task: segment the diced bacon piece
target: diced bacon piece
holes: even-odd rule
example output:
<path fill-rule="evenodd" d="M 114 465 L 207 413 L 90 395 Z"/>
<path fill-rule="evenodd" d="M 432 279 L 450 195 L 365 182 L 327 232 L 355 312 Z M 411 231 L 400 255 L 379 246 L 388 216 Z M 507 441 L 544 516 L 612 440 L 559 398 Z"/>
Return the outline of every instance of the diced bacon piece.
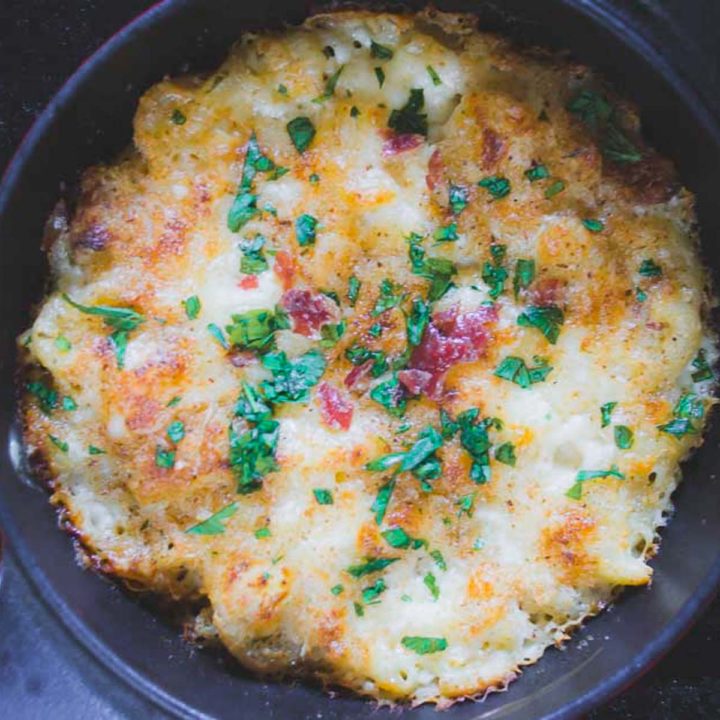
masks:
<path fill-rule="evenodd" d="M 276 253 L 274 260 L 273 270 L 280 280 L 284 289 L 287 290 L 291 288 L 295 272 L 295 265 L 293 257 L 287 252 L 281 250 Z"/>
<path fill-rule="evenodd" d="M 323 422 L 330 427 L 336 429 L 348 430 L 352 421 L 353 411 L 353 405 L 349 399 L 334 386 L 326 382 L 322 382 L 318 387 L 317 396 Z"/>
<path fill-rule="evenodd" d="M 239 287 L 246 290 L 251 289 L 256 289 L 259 285 L 259 281 L 257 275 L 245 275 L 238 284 Z"/>
<path fill-rule="evenodd" d="M 493 306 L 484 306 L 466 313 L 460 314 L 456 308 L 436 314 L 428 325 L 421 344 L 414 350 L 410 360 L 410 369 L 425 371 L 432 375 L 441 374 L 456 363 L 474 361 L 483 354 L 490 338 L 489 326 L 497 320 L 497 312 Z"/>
<path fill-rule="evenodd" d="M 354 367 L 347 375 L 344 380 L 345 386 L 349 389 L 353 389 L 361 380 L 365 378 L 370 371 L 373 365 L 373 360 L 368 360 L 364 363 Z"/>
<path fill-rule="evenodd" d="M 483 129 L 483 142 L 482 159 L 483 169 L 488 170 L 493 169 L 504 152 L 505 144 L 501 137 L 495 131 L 490 128 Z"/>
<path fill-rule="evenodd" d="M 432 380 L 433 376 L 430 372 L 417 369 L 411 369 L 398 372 L 398 379 L 404 386 L 411 395 L 419 395 L 426 391 Z"/>
<path fill-rule="evenodd" d="M 315 295 L 308 290 L 295 288 L 288 291 L 281 297 L 281 304 L 293 320 L 293 331 L 309 337 L 317 334 L 322 326 L 330 321 L 333 316 L 329 305 L 330 301 L 322 294 Z"/>
<path fill-rule="evenodd" d="M 232 365 L 238 368 L 247 366 L 253 363 L 258 358 L 252 351 L 242 351 L 234 348 L 229 355 L 229 359 Z"/>
<path fill-rule="evenodd" d="M 439 149 L 436 148 L 433 152 L 428 163 L 428 172 L 426 176 L 426 183 L 429 190 L 434 191 L 436 188 L 442 181 L 444 169 L 444 165 L 441 154 Z"/>
<path fill-rule="evenodd" d="M 565 302 L 566 288 L 565 282 L 557 278 L 542 278 L 535 282 L 528 290 L 528 296 L 532 304 L 540 306 L 555 305 L 561 305 Z"/>
<path fill-rule="evenodd" d="M 388 157 L 403 153 L 417 148 L 422 145 L 424 141 L 424 137 L 419 134 L 401 134 L 389 133 L 384 137 L 386 138 L 382 148 L 382 155 Z"/>

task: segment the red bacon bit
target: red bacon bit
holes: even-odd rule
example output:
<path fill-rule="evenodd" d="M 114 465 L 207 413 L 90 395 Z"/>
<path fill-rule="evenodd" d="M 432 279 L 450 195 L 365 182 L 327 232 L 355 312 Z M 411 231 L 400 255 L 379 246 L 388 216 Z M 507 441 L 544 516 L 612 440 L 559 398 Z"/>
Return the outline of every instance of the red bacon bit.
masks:
<path fill-rule="evenodd" d="M 398 371 L 398 379 L 408 391 L 411 395 L 419 395 L 425 392 L 433 380 L 433 375 L 423 370 L 413 369 Z"/>
<path fill-rule="evenodd" d="M 505 144 L 501 137 L 493 130 L 486 127 L 483 131 L 483 141 L 482 162 L 484 170 L 489 170 L 494 167 L 504 152 Z"/>
<path fill-rule="evenodd" d="M 428 164 L 428 172 L 426 176 L 426 183 L 429 190 L 434 191 L 441 182 L 444 171 L 444 163 L 439 149 L 435 149 L 430 158 Z"/>
<path fill-rule="evenodd" d="M 238 286 L 242 289 L 255 289 L 259 286 L 259 281 L 257 275 L 246 275 L 239 281 Z"/>
<path fill-rule="evenodd" d="M 371 369 L 373 364 L 373 360 L 369 360 L 359 366 L 355 366 L 347 375 L 344 380 L 345 386 L 349 389 L 353 389 L 361 380 L 367 376 Z"/>
<path fill-rule="evenodd" d="M 284 294 L 281 300 L 281 304 L 291 317 L 293 321 L 293 331 L 306 336 L 311 336 L 319 331 L 322 325 L 326 324 L 332 317 L 326 297 L 322 295 L 313 295 L 309 290 L 291 289 Z"/>
<path fill-rule="evenodd" d="M 283 285 L 283 289 L 287 290 L 291 288 L 293 279 L 295 272 L 295 265 L 293 257 L 287 252 L 281 250 L 276 253 L 273 269 Z"/>
<path fill-rule="evenodd" d="M 232 365 L 238 368 L 247 366 L 251 364 L 255 361 L 256 357 L 253 352 L 236 350 L 231 351 L 229 355 L 229 359 Z"/>
<path fill-rule="evenodd" d="M 441 375 L 452 366 L 461 362 L 469 362 L 477 359 L 483 354 L 490 338 L 489 325 L 497 320 L 497 310 L 493 307 L 487 306 L 462 314 L 455 309 L 436 314 L 432 319 L 425 333 L 421 344 L 414 350 L 410 360 L 410 368 L 414 371 L 423 371 L 428 374 L 429 378 L 415 374 L 409 382 L 419 385 L 421 381 L 425 384 L 423 393 L 436 395 L 441 388 Z"/>
<path fill-rule="evenodd" d="M 348 430 L 352 421 L 353 411 L 353 404 L 338 389 L 326 382 L 322 382 L 318 387 L 317 396 L 323 422 L 330 427 L 336 429 Z"/>
<path fill-rule="evenodd" d="M 388 133 L 382 148 L 382 154 L 387 157 L 403 153 L 418 148 L 424 141 L 424 136 L 417 134 L 402 134 Z"/>
<path fill-rule="evenodd" d="M 566 287 L 565 282 L 557 278 L 542 278 L 535 282 L 532 287 L 528 290 L 528 295 L 532 304 L 541 306 L 552 305 L 559 305 L 564 303 L 566 292 Z"/>

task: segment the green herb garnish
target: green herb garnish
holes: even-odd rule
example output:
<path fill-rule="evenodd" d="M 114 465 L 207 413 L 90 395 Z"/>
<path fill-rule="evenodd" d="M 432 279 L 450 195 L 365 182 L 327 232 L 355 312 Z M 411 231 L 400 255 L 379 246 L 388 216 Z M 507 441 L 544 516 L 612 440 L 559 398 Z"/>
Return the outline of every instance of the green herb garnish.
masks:
<path fill-rule="evenodd" d="M 431 79 L 434 86 L 438 86 L 442 84 L 442 81 L 439 75 L 431 65 L 426 65 L 426 69 Z"/>
<path fill-rule="evenodd" d="M 69 449 L 68 443 L 53 435 L 49 434 L 48 436 L 50 440 L 60 451 L 64 453 L 68 453 Z"/>
<path fill-rule="evenodd" d="M 173 421 L 168 427 L 166 433 L 168 437 L 172 442 L 176 444 L 180 442 L 185 436 L 185 427 L 183 421 Z"/>
<path fill-rule="evenodd" d="M 610 425 L 612 413 L 618 402 L 609 402 L 602 405 L 600 409 L 601 413 L 601 427 L 604 428 Z"/>
<path fill-rule="evenodd" d="M 605 227 L 603 222 L 597 219 L 586 218 L 581 221 L 584 227 L 589 231 L 593 233 L 599 233 L 603 231 Z"/>
<path fill-rule="evenodd" d="M 427 137 L 428 129 L 427 115 L 420 112 L 424 106 L 424 91 L 421 89 L 411 89 L 408 101 L 402 108 L 392 110 L 388 122 L 388 126 L 398 134 L 420 134 Z"/>
<path fill-rule="evenodd" d="M 323 505 L 330 505 L 334 504 L 333 496 L 330 490 L 324 489 L 317 489 L 313 489 L 313 494 L 318 504 Z"/>
<path fill-rule="evenodd" d="M 533 359 L 537 365 L 532 367 L 528 367 L 523 359 L 512 356 L 508 356 L 498 365 L 493 374 L 496 376 L 514 383 L 525 389 L 529 388 L 532 384 L 544 381 L 553 368 L 547 364 L 545 360 L 536 356 Z"/>
<path fill-rule="evenodd" d="M 435 576 L 432 572 L 429 572 L 424 575 L 423 582 L 424 584 L 430 592 L 432 596 L 435 601 L 439 598 L 440 592 Z"/>
<path fill-rule="evenodd" d="M 459 238 L 457 231 L 457 222 L 453 222 L 448 225 L 438 228 L 433 235 L 433 239 L 438 242 L 456 242 Z"/>
<path fill-rule="evenodd" d="M 290 121 L 287 125 L 286 128 L 292 142 L 298 153 L 302 154 L 311 144 L 316 133 L 315 127 L 309 118 L 304 116 L 299 116 Z"/>
<path fill-rule="evenodd" d="M 381 67 L 375 67 L 374 70 L 380 89 L 383 85 L 385 80 L 385 73 Z"/>
<path fill-rule="evenodd" d="M 68 352 L 72 347 L 71 342 L 63 335 L 59 335 L 54 342 L 55 347 L 61 352 Z"/>
<path fill-rule="evenodd" d="M 406 299 L 407 295 L 402 292 L 402 287 L 392 282 L 390 279 L 386 278 L 380 283 L 380 294 L 371 313 L 374 318 L 385 312 L 400 305 Z"/>
<path fill-rule="evenodd" d="M 291 402 L 306 402 L 309 398 L 309 390 L 318 383 L 326 368 L 326 360 L 322 353 L 315 350 L 311 350 L 293 361 L 289 360 L 284 352 L 272 353 L 264 356 L 262 362 L 264 367 L 271 371 L 273 376 L 273 381 L 262 381 L 261 387 L 267 400 L 274 403 Z"/>
<path fill-rule="evenodd" d="M 536 267 L 534 259 L 525 259 L 521 258 L 516 261 L 513 283 L 514 294 L 517 299 L 520 291 L 527 288 L 531 284 L 535 277 Z"/>
<path fill-rule="evenodd" d="M 469 198 L 469 192 L 466 187 L 457 185 L 451 183 L 449 186 L 449 203 L 451 210 L 454 215 L 458 215 L 467 207 Z"/>
<path fill-rule="evenodd" d="M 494 452 L 495 458 L 498 461 L 504 464 L 514 467 L 516 463 L 515 446 L 510 442 L 506 442 L 497 447 Z"/>
<path fill-rule="evenodd" d="M 216 535 L 224 533 L 225 527 L 223 523 L 233 516 L 239 508 L 238 502 L 233 502 L 224 507 L 205 520 L 193 526 L 186 531 L 187 534 L 206 535 Z"/>
<path fill-rule="evenodd" d="M 395 374 L 391 378 L 376 385 L 369 393 L 370 398 L 382 406 L 392 415 L 396 417 L 402 417 L 406 410 L 407 404 L 407 400 L 405 388 L 398 380 Z"/>
<path fill-rule="evenodd" d="M 540 331 L 551 344 L 555 344 L 559 336 L 560 328 L 564 322 L 564 316 L 562 310 L 554 305 L 549 305 L 545 306 L 528 306 L 522 314 L 517 319 L 518 325 L 526 327 L 534 327 Z"/>
<path fill-rule="evenodd" d="M 575 482 L 571 488 L 566 492 L 566 496 L 572 499 L 580 500 L 582 496 L 583 483 L 591 480 L 612 477 L 621 480 L 625 480 L 625 475 L 619 471 L 617 465 L 613 465 L 609 470 L 582 470 L 577 473 Z"/>
<path fill-rule="evenodd" d="M 201 301 L 197 295 L 193 295 L 182 301 L 182 304 L 185 311 L 187 317 L 192 320 L 197 318 L 201 309 Z"/>
<path fill-rule="evenodd" d="M 632 430 L 626 426 L 622 425 L 616 425 L 614 428 L 614 438 L 616 446 L 620 449 L 630 449 L 634 442 L 634 434 Z"/>
<path fill-rule="evenodd" d="M 662 276 L 662 268 L 651 259 L 644 259 L 641 263 L 638 269 L 639 274 L 645 277 L 652 278 Z"/>
<path fill-rule="evenodd" d="M 187 119 L 183 112 L 179 109 L 175 108 L 171 115 L 171 120 L 173 124 L 180 125 L 184 125 Z"/>
<path fill-rule="evenodd" d="M 714 374 L 706 358 L 704 349 L 700 349 L 692 362 L 692 367 L 696 369 L 691 376 L 693 382 L 700 382 L 714 379 Z"/>
<path fill-rule="evenodd" d="M 158 444 L 155 451 L 155 463 L 158 468 L 171 469 L 174 467 L 175 459 L 175 450 L 167 450 Z"/>
<path fill-rule="evenodd" d="M 245 313 L 232 315 L 232 324 L 225 327 L 230 343 L 239 348 L 251 350 L 258 352 L 264 352 L 274 347 L 274 334 L 278 327 L 277 317 L 271 310 L 257 309 Z"/>
<path fill-rule="evenodd" d="M 298 217 L 295 224 L 295 229 L 297 242 L 302 248 L 314 244 L 316 239 L 316 231 L 318 223 L 317 219 L 311 215 L 305 213 Z"/>
<path fill-rule="evenodd" d="M 353 577 L 357 578 L 383 570 L 391 564 L 400 559 L 401 558 L 370 558 L 363 563 L 351 566 L 346 569 L 346 572 Z"/>
<path fill-rule="evenodd" d="M 448 643 L 445 638 L 414 636 L 406 636 L 402 638 L 401 643 L 407 649 L 421 655 L 434 653 L 443 651 L 447 649 Z"/>
<path fill-rule="evenodd" d="M 510 192 L 511 188 L 510 181 L 506 178 L 502 176 L 489 176 L 480 180 L 477 184 L 488 192 L 494 200 L 498 200 L 507 196 Z"/>
<path fill-rule="evenodd" d="M 354 275 L 349 278 L 348 285 L 348 290 L 347 295 L 348 301 L 351 307 L 354 307 L 356 303 L 359 296 L 360 291 L 362 284 L 360 280 Z"/>
<path fill-rule="evenodd" d="M 544 194 L 547 199 L 551 199 L 551 198 L 565 190 L 566 186 L 565 182 L 561 179 L 556 180 L 547 187 Z"/>
<path fill-rule="evenodd" d="M 531 182 L 533 182 L 550 177 L 550 173 L 545 165 L 537 162 L 533 161 L 530 167 L 524 173 L 526 178 Z"/>
<path fill-rule="evenodd" d="M 386 46 L 379 44 L 374 41 L 371 41 L 370 49 L 371 57 L 379 59 L 388 60 L 392 59 L 394 54 L 392 49 Z"/>
<path fill-rule="evenodd" d="M 240 271 L 244 274 L 257 275 L 268 269 L 268 262 L 263 253 L 263 248 L 266 241 L 264 236 L 257 233 L 253 239 L 245 239 L 238 244 L 242 254 L 240 266 Z"/>
<path fill-rule="evenodd" d="M 324 91 L 321 95 L 313 99 L 313 103 L 321 103 L 331 98 L 334 94 L 337 83 L 344 68 L 342 64 L 327 80 L 325 84 Z"/>

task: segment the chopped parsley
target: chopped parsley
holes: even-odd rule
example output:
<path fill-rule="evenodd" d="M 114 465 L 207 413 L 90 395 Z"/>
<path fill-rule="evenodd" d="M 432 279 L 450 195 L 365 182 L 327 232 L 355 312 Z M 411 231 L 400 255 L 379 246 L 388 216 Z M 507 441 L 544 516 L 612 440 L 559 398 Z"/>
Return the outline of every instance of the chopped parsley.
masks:
<path fill-rule="evenodd" d="M 246 494 L 257 490 L 263 477 L 278 468 L 275 458 L 279 433 L 279 422 L 268 418 L 260 421 L 253 427 L 240 434 L 236 432 L 232 424 L 229 429 L 229 463 L 237 482 L 237 493 Z"/>
<path fill-rule="evenodd" d="M 442 81 L 439 75 L 431 65 L 426 65 L 426 69 L 431 79 L 434 86 L 438 86 L 442 84 Z"/>
<path fill-rule="evenodd" d="M 372 351 L 365 347 L 355 344 L 345 350 L 345 357 L 355 366 L 359 366 L 364 364 L 371 359 L 373 362 L 370 373 L 372 377 L 378 378 L 388 370 L 388 364 L 386 354 L 381 350 Z"/>
<path fill-rule="evenodd" d="M 174 396 L 165 406 L 169 408 L 177 406 L 180 402 L 181 402 L 182 398 L 181 396 Z"/>
<path fill-rule="evenodd" d="M 71 342 L 63 335 L 59 335 L 54 342 L 55 347 L 61 352 L 68 352 L 72 347 Z"/>
<path fill-rule="evenodd" d="M 525 389 L 529 388 L 532 384 L 544 381 L 553 369 L 544 359 L 534 355 L 533 361 L 537 364 L 532 367 L 528 367 L 523 359 L 512 356 L 508 356 L 498 365 L 493 374 L 496 376 L 514 383 Z"/>
<path fill-rule="evenodd" d="M 477 185 L 487 190 L 493 200 L 498 200 L 507 196 L 510 192 L 511 188 L 510 181 L 506 178 L 502 176 L 489 176 L 480 180 Z"/>
<path fill-rule="evenodd" d="M 565 182 L 561 179 L 556 180 L 547 187 L 544 194 L 547 199 L 551 199 L 551 198 L 565 190 L 566 186 Z"/>
<path fill-rule="evenodd" d="M 524 172 L 525 176 L 531 183 L 542 179 L 550 178 L 550 173 L 546 166 L 533 160 L 530 167 Z"/>
<path fill-rule="evenodd" d="M 73 307 L 86 314 L 103 317 L 105 324 L 114 330 L 109 337 L 115 351 L 117 365 L 119 369 L 123 369 L 125 354 L 129 333 L 145 322 L 144 316 L 129 308 L 110 306 L 85 306 L 73 301 L 67 294 L 63 294 L 63 299 Z"/>
<path fill-rule="evenodd" d="M 309 398 L 309 390 L 318 383 L 326 368 L 326 360 L 322 353 L 315 350 L 311 350 L 293 361 L 288 359 L 284 352 L 272 353 L 264 356 L 262 362 L 264 367 L 272 372 L 273 381 L 262 381 L 261 387 L 267 400 L 274 403 L 291 402 L 306 402 Z"/>
<path fill-rule="evenodd" d="M 72 411 L 77 410 L 78 406 L 74 399 L 69 396 L 64 396 L 62 400 L 62 406 L 63 410 L 68 411 Z"/>
<path fill-rule="evenodd" d="M 562 310 L 555 305 L 547 305 L 545 306 L 528 306 L 523 313 L 521 313 L 517 320 L 518 325 L 525 327 L 534 327 L 540 331 L 551 344 L 555 344 L 559 336 L 560 328 L 564 322 L 564 316 Z"/>
<path fill-rule="evenodd" d="M 695 370 L 691 375 L 693 382 L 700 382 L 714 379 L 714 374 L 706 358 L 704 349 L 700 349 L 691 364 Z"/>
<path fill-rule="evenodd" d="M 405 413 L 407 406 L 406 392 L 403 385 L 399 381 L 395 374 L 391 378 L 376 385 L 369 393 L 370 398 L 382 406 L 393 416 L 398 417 L 402 417 Z"/>
<path fill-rule="evenodd" d="M 535 278 L 536 271 L 535 260 L 520 258 L 516 262 L 513 283 L 514 295 L 517 298 L 521 290 L 528 288 Z"/>
<path fill-rule="evenodd" d="M 182 301 L 182 304 L 185 311 L 187 317 L 192 320 L 197 318 L 201 309 L 201 301 L 197 295 L 193 295 Z"/>
<path fill-rule="evenodd" d="M 659 425 L 658 428 L 661 432 L 672 435 L 678 438 L 682 437 L 688 434 L 695 434 L 697 431 L 688 418 L 675 418 L 665 424 Z"/>
<path fill-rule="evenodd" d="M 568 110 L 579 118 L 597 138 L 601 152 L 605 158 L 619 164 L 631 164 L 641 161 L 643 156 L 640 151 L 627 136 L 621 127 L 616 111 L 604 95 L 589 89 L 582 89 L 571 99 L 567 106 Z"/>
<path fill-rule="evenodd" d="M 459 238 L 457 231 L 457 222 L 453 222 L 445 226 L 441 227 L 436 230 L 433 235 L 433 239 L 438 242 L 456 242 Z"/>
<path fill-rule="evenodd" d="M 476 484 L 484 484 L 490 480 L 490 469 L 489 452 L 491 445 L 487 430 L 489 422 L 482 420 L 476 422 L 479 415 L 478 408 L 473 408 L 458 415 L 457 420 L 460 430 L 460 441 L 462 446 L 469 454 L 473 460 L 470 472 L 470 477 Z"/>
<path fill-rule="evenodd" d="M 380 602 L 377 598 L 388 588 L 384 580 L 380 578 L 371 586 L 364 588 L 361 593 L 362 599 L 366 605 L 375 604 Z"/>
<path fill-rule="evenodd" d="M 344 586 L 342 584 L 338 584 L 334 586 L 333 586 L 330 591 L 334 596 L 337 596 L 341 594 L 344 590 Z"/>
<path fill-rule="evenodd" d="M 410 313 L 406 316 L 406 329 L 408 342 L 410 346 L 418 346 L 421 342 L 426 328 L 429 322 L 430 312 L 430 304 L 425 302 L 419 298 L 415 298 L 412 302 Z"/>
<path fill-rule="evenodd" d="M 244 274 L 253 275 L 257 275 L 268 269 L 268 262 L 263 253 L 263 248 L 266 241 L 264 236 L 259 233 L 252 239 L 245 239 L 241 241 L 239 245 L 242 255 L 240 266 L 240 271 Z"/>
<path fill-rule="evenodd" d="M 100 455 L 107 454 L 106 451 L 100 448 L 93 445 L 89 445 L 88 448 L 88 454 L 91 455 Z"/>
<path fill-rule="evenodd" d="M 590 480 L 612 477 L 621 480 L 625 480 L 625 475 L 619 471 L 617 465 L 613 465 L 609 470 L 582 470 L 577 473 L 575 482 L 571 488 L 566 492 L 566 497 L 577 500 L 582 498 L 583 483 Z"/>
<path fill-rule="evenodd" d="M 449 188 L 449 203 L 451 210 L 454 215 L 458 215 L 467 207 L 469 199 L 469 192 L 466 187 L 450 183 Z"/>
<path fill-rule="evenodd" d="M 414 652 L 420 655 L 430 654 L 443 651 L 447 649 L 448 643 L 445 638 L 439 637 L 406 636 L 402 638 L 401 643 L 405 648 Z"/>
<path fill-rule="evenodd" d="M 51 414 L 58 406 L 58 393 L 41 381 L 33 381 L 26 384 L 27 391 L 37 399 L 41 409 L 47 415 Z"/>
<path fill-rule="evenodd" d="M 313 494 L 318 504 L 323 505 L 330 505 L 334 504 L 333 496 L 330 490 L 317 488 L 313 490 Z"/>
<path fill-rule="evenodd" d="M 412 273 L 430 280 L 430 285 L 427 299 L 431 302 L 437 301 L 448 291 L 452 284 L 452 277 L 458 272 L 456 267 L 449 259 L 436 257 L 426 257 L 426 252 L 422 246 L 422 237 L 413 232 L 409 237 L 409 256 Z"/>
<path fill-rule="evenodd" d="M 370 558 L 360 564 L 349 566 L 345 571 L 353 577 L 357 578 L 383 570 L 390 565 L 400 559 L 396 557 L 394 558 Z"/>
<path fill-rule="evenodd" d="M 351 307 L 354 307 L 356 303 L 359 296 L 360 291 L 362 284 L 360 280 L 353 274 L 349 279 L 348 284 L 348 288 L 347 295 L 348 301 Z"/>
<path fill-rule="evenodd" d="M 427 572 L 423 579 L 424 584 L 430 592 L 432 596 L 435 601 L 439 598 L 440 592 L 435 576 L 432 572 Z"/>
<path fill-rule="evenodd" d="M 235 406 L 234 411 L 236 416 L 241 417 L 253 423 L 258 423 L 272 416 L 272 409 L 256 389 L 248 383 L 243 381 L 241 385 L 241 391 Z"/>
<path fill-rule="evenodd" d="M 304 116 L 299 116 L 287 123 L 286 129 L 291 140 L 298 153 L 302 154 L 310 145 L 316 133 L 316 129 L 310 119 Z"/>
<path fill-rule="evenodd" d="M 614 428 L 614 438 L 616 446 L 620 449 L 628 449 L 632 448 L 634 441 L 634 434 L 631 429 L 624 425 L 616 425 Z"/>
<path fill-rule="evenodd" d="M 332 348 L 338 343 L 345 333 L 346 327 L 345 321 L 344 320 L 336 324 L 332 323 L 326 324 L 321 327 L 321 337 L 320 346 L 326 349 Z"/>
<path fill-rule="evenodd" d="M 603 231 L 605 227 L 604 223 L 598 219 L 586 218 L 581 221 L 584 227 L 589 231 L 593 233 L 599 233 Z"/>
<path fill-rule="evenodd" d="M 326 81 L 323 93 L 317 97 L 313 99 L 313 103 L 321 103 L 331 98 L 334 94 L 337 83 L 344 68 L 342 64 Z"/>
<path fill-rule="evenodd" d="M 271 531 L 269 527 L 265 526 L 255 530 L 254 535 L 257 539 L 263 539 L 267 538 L 271 536 Z"/>
<path fill-rule="evenodd" d="M 427 545 L 426 541 L 412 538 L 405 530 L 399 527 L 395 527 L 382 532 L 381 534 L 388 544 L 392 547 L 398 549 L 407 549 L 411 547 L 417 549 Z"/>
<path fill-rule="evenodd" d="M 222 329 L 213 323 L 209 323 L 207 326 L 208 331 L 225 350 L 229 349 L 229 344 L 224 335 Z"/>
<path fill-rule="evenodd" d="M 401 292 L 403 287 L 394 283 L 390 279 L 386 278 L 380 283 L 380 294 L 371 313 L 374 318 L 385 312 L 400 305 L 406 299 L 407 295 Z"/>
<path fill-rule="evenodd" d="M 179 443 L 185 436 L 185 427 L 183 421 L 173 421 L 168 427 L 166 433 L 169 439 L 175 444 Z"/>
<path fill-rule="evenodd" d="M 187 119 L 183 112 L 179 109 L 175 108 L 171 115 L 171 120 L 173 124 L 178 125 L 184 125 Z"/>
<path fill-rule="evenodd" d="M 516 462 L 515 445 L 510 442 L 505 442 L 496 448 L 494 452 L 495 458 L 498 461 L 504 464 L 515 467 Z"/>
<path fill-rule="evenodd" d="M 447 571 L 447 565 L 441 552 L 441 551 L 436 549 L 430 552 L 430 555 L 440 570 Z"/>
<path fill-rule="evenodd" d="M 691 421 L 694 419 L 702 419 L 705 411 L 703 402 L 701 398 L 693 393 L 685 393 L 678 401 L 673 410 L 673 419 L 666 423 L 657 427 L 660 431 L 674 436 L 680 438 L 688 434 L 696 434 L 698 431 Z"/>
<path fill-rule="evenodd" d="M 374 70 L 380 89 L 383 85 L 385 80 L 385 73 L 381 67 L 375 67 Z"/>
<path fill-rule="evenodd" d="M 302 247 L 306 247 L 315 243 L 316 237 L 316 231 L 318 223 L 317 219 L 310 214 L 304 213 L 298 217 L 295 223 L 295 231 L 298 244 Z"/>
<path fill-rule="evenodd" d="M 239 508 L 238 502 L 233 502 L 224 507 L 205 520 L 193 526 L 186 531 L 187 534 L 206 535 L 216 535 L 224 533 L 225 527 L 223 523 L 233 516 Z"/>
<path fill-rule="evenodd" d="M 355 601 L 353 602 L 354 610 L 355 612 L 358 617 L 363 617 L 364 615 L 364 610 L 363 606 L 359 603 Z"/>
<path fill-rule="evenodd" d="M 381 336 L 383 332 L 384 328 L 380 322 L 376 322 L 368 328 L 368 332 L 371 336 L 376 338 Z"/>
<path fill-rule="evenodd" d="M 415 88 L 410 90 L 409 98 L 406 104 L 402 108 L 392 110 L 388 122 L 388 126 L 398 134 L 420 134 L 427 137 L 428 129 L 427 115 L 420 112 L 424 106 L 424 90 Z"/>
<path fill-rule="evenodd" d="M 396 480 L 392 479 L 381 486 L 371 507 L 371 511 L 375 513 L 375 520 L 377 525 L 382 524 L 386 511 L 394 490 Z"/>
<path fill-rule="evenodd" d="M 386 46 L 377 43 L 373 40 L 371 41 L 370 50 L 371 57 L 379 59 L 388 60 L 392 59 L 394 54 L 392 49 Z"/>
<path fill-rule="evenodd" d="M 225 326 L 230 342 L 238 348 L 262 352 L 272 349 L 275 341 L 274 334 L 279 327 L 278 318 L 271 310 L 257 309 L 245 313 L 232 315 L 232 325 Z"/>
<path fill-rule="evenodd" d="M 601 427 L 604 428 L 610 425 L 612 413 L 618 402 L 609 402 L 602 405 L 600 409 L 601 413 Z"/>
<path fill-rule="evenodd" d="M 653 278 L 662 276 L 662 268 L 652 259 L 644 259 L 641 263 L 638 269 L 639 274 L 644 277 Z"/>
<path fill-rule="evenodd" d="M 508 272 L 502 265 L 505 256 L 506 246 L 495 244 L 490 247 L 492 258 L 492 262 L 486 262 L 483 267 L 482 278 L 489 288 L 489 295 L 492 299 L 496 299 L 504 290 L 504 284 L 508 277 Z"/>
<path fill-rule="evenodd" d="M 277 88 L 277 91 L 279 94 L 287 96 L 288 94 L 288 88 L 283 84 L 279 84 Z"/>
<path fill-rule="evenodd" d="M 353 105 L 350 111 L 350 115 L 352 118 L 356 118 L 361 114 L 359 108 L 358 110 L 357 106 Z"/>
<path fill-rule="evenodd" d="M 173 469 L 175 462 L 175 450 L 167 450 L 157 444 L 155 452 L 155 463 L 157 467 L 168 469 Z"/>
<path fill-rule="evenodd" d="M 64 453 L 68 453 L 69 449 L 68 443 L 53 435 L 49 434 L 48 436 L 50 440 L 60 451 Z"/>

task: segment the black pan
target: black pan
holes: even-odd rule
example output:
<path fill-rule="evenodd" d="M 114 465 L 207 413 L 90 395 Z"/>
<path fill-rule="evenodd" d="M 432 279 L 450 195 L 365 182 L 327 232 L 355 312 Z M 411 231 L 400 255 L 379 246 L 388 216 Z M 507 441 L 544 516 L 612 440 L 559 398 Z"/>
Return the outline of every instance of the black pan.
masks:
<path fill-rule="evenodd" d="M 130 141 L 131 120 L 139 94 L 165 74 L 213 67 L 242 30 L 299 21 L 313 9 L 296 0 L 248 3 L 237 0 L 165 0 L 123 29 L 86 62 L 58 93 L 23 142 L 6 173 L 0 193 L 1 284 L 0 432 L 10 451 L 0 457 L 0 517 L 24 569 L 38 591 L 80 642 L 120 677 L 168 711 L 186 717 L 315 719 L 396 718 L 397 713 L 345 695 L 331 699 L 317 687 L 261 682 L 211 652 L 194 650 L 180 639 L 179 633 L 111 584 L 76 566 L 70 540 L 60 532 L 44 491 L 36 486 L 23 469 L 17 429 L 13 425 L 14 337 L 29 323 L 29 308 L 41 297 L 45 265 L 38 246 L 43 226 L 63 183 L 72 183 L 85 166 L 111 157 Z M 720 457 L 716 423 L 712 423 L 706 444 L 685 467 L 685 481 L 675 497 L 678 512 L 664 534 L 652 588 L 627 591 L 616 605 L 575 635 L 565 651 L 550 650 L 538 665 L 528 668 L 506 693 L 493 695 L 481 704 L 459 703 L 441 717 L 451 720 L 490 718 L 517 720 L 578 717 L 623 688 L 657 660 L 688 627 L 711 598 L 720 579 L 720 496 L 714 470 Z M 621 14 L 628 4 L 569 0 L 451 0 L 437 3 L 441 9 L 478 12 L 484 27 L 512 35 L 521 42 L 569 49 L 575 57 L 600 69 L 625 93 L 640 104 L 648 137 L 661 151 L 676 161 L 684 183 L 697 194 L 705 260 L 715 273 L 720 269 L 720 202 L 720 127 L 698 93 L 642 34 L 649 28 L 628 24 Z M 404 712 L 408 720 L 438 719 L 435 709 L 424 707 Z"/>

